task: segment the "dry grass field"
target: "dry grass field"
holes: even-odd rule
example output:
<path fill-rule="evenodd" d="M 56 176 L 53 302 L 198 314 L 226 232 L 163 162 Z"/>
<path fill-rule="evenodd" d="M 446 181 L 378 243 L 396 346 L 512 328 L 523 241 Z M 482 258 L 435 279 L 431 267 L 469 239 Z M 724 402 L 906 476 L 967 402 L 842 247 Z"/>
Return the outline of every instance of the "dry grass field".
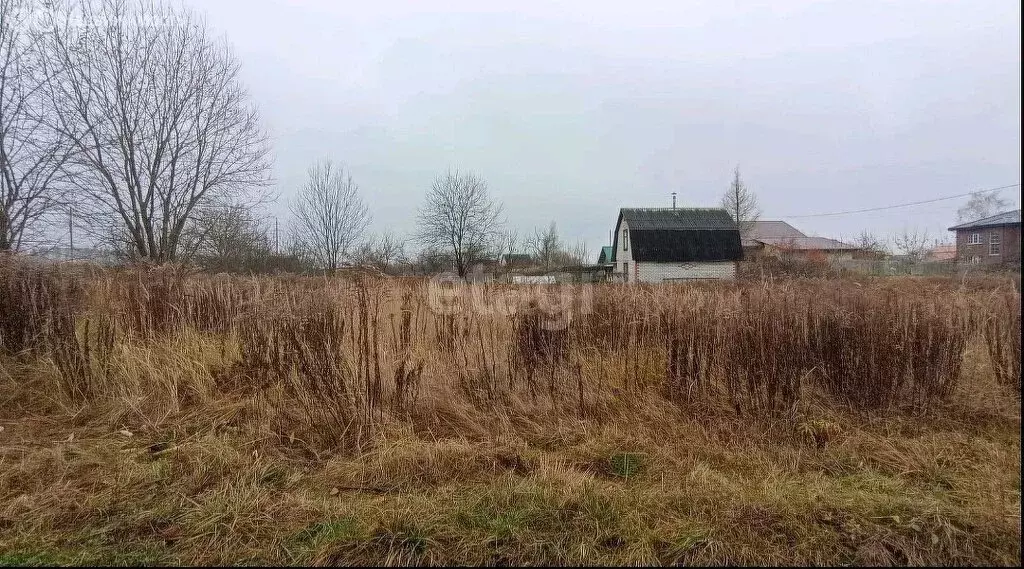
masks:
<path fill-rule="evenodd" d="M 39 267 L 7 261 L 0 265 L 0 565 L 27 564 L 589 564 L 1021 564 L 1020 282 L 996 277 L 964 281 L 946 279 L 800 280 L 655 286 L 540 287 L 493 285 L 470 288 L 424 281 L 359 276 L 331 278 L 188 275 L 175 268 L 102 270 L 85 267 Z"/>

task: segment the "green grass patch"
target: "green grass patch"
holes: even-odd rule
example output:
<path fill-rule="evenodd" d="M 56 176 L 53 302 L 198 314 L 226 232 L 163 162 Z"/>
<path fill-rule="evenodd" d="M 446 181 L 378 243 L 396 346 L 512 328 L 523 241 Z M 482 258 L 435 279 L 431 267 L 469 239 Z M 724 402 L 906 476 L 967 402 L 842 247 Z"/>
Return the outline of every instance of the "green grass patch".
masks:
<path fill-rule="evenodd" d="M 615 476 L 627 479 L 634 477 L 641 473 L 645 468 L 645 457 L 642 453 L 626 452 L 620 452 L 612 455 L 608 460 L 610 472 Z"/>
<path fill-rule="evenodd" d="M 350 517 L 342 517 L 326 521 L 311 524 L 289 538 L 285 540 L 284 547 L 287 557 L 294 561 L 303 561 L 307 560 L 338 542 L 352 542 L 365 539 L 365 533 L 358 520 Z"/>

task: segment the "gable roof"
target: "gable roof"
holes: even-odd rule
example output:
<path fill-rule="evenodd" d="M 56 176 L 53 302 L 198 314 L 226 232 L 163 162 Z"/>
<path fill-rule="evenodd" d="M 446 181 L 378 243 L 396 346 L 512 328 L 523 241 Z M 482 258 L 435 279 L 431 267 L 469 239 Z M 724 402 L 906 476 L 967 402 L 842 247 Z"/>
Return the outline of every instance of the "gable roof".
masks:
<path fill-rule="evenodd" d="M 956 245 L 946 244 L 948 245 L 939 245 L 927 251 L 925 255 L 926 260 L 939 261 L 947 261 L 955 259 L 956 255 Z"/>
<path fill-rule="evenodd" d="M 727 211 L 721 208 L 621 208 L 620 213 L 620 220 L 625 218 L 631 231 L 701 229 L 708 230 L 719 229 L 736 230 L 737 226 Z"/>
<path fill-rule="evenodd" d="M 762 239 L 797 239 L 806 237 L 805 234 L 783 221 L 755 221 L 745 224 L 741 231 L 741 239 L 743 247 L 753 247 L 763 242 Z"/>
<path fill-rule="evenodd" d="M 613 258 L 613 250 L 614 250 L 612 246 L 603 246 L 599 255 L 598 264 L 604 264 L 611 263 Z"/>
<path fill-rule="evenodd" d="M 750 223 L 742 232 L 743 239 L 779 238 L 802 238 L 807 236 L 803 233 L 784 221 L 755 221 Z"/>
<path fill-rule="evenodd" d="M 754 241 L 785 249 L 804 251 L 809 251 L 818 250 L 827 251 L 860 250 L 859 246 L 844 243 L 833 239 L 821 237 L 800 237 L 796 238 L 765 238 L 757 239 Z"/>
<path fill-rule="evenodd" d="M 666 262 L 733 261 L 743 258 L 738 227 L 726 210 L 719 208 L 622 208 L 617 221 L 613 245 L 613 263 L 616 256 L 621 235 L 620 226 L 624 220 L 629 228 L 629 242 L 632 260 L 643 262 Z"/>
<path fill-rule="evenodd" d="M 1007 225 L 1021 224 L 1021 209 L 1004 212 L 984 218 L 954 226 L 949 228 L 950 231 L 962 230 Z"/>

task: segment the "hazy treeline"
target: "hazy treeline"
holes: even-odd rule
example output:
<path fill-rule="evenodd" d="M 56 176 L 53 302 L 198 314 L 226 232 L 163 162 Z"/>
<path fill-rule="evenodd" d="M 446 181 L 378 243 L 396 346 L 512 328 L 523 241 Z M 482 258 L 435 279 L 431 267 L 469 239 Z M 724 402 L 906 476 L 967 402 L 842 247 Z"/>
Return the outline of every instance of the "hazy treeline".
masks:
<path fill-rule="evenodd" d="M 153 262 L 194 261 L 216 270 L 334 270 L 346 264 L 367 265 L 390 271 L 425 272 L 452 267 L 462 276 L 475 262 L 500 260 L 509 252 L 549 268 L 556 257 L 560 263 L 583 263 L 587 254 L 584 246 L 562 246 L 553 225 L 527 240 L 505 230 L 501 204 L 492 198 L 484 181 L 470 172 L 447 171 L 430 184 L 413 236 L 367 234 L 372 215 L 350 173 L 328 158 L 317 158 L 309 168 L 308 179 L 288 205 L 291 215 L 284 225 L 268 216 L 263 206 L 272 202 L 271 145 L 256 108 L 239 76 L 240 62 L 227 43 L 189 8 L 138 0 L 0 0 L 0 251 L 37 251 L 72 237 L 126 259 Z M 410 238 L 419 246 L 415 256 L 407 251 Z"/>

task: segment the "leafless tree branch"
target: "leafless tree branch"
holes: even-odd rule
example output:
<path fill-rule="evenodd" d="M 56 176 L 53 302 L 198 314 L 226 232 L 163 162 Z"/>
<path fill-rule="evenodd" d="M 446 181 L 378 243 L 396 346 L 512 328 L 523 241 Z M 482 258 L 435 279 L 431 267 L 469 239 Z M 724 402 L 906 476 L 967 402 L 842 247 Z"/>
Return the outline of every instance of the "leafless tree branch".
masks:
<path fill-rule="evenodd" d="M 912 230 L 904 228 L 904 230 L 893 238 L 893 243 L 895 248 L 900 254 L 904 255 L 911 261 L 918 262 L 922 260 L 926 254 L 929 248 L 929 238 L 927 230 L 920 231 L 916 228 Z"/>
<path fill-rule="evenodd" d="M 367 207 L 358 195 L 358 188 L 347 174 L 328 159 L 321 159 L 309 168 L 307 182 L 292 205 L 293 223 L 292 228 L 294 241 L 315 266 L 330 273 L 339 268 L 355 243 L 359 241 L 370 220 Z"/>
<path fill-rule="evenodd" d="M 418 214 L 418 226 L 416 237 L 426 249 L 443 251 L 451 255 L 455 269 L 460 277 L 465 277 L 471 263 L 483 258 L 501 233 L 503 222 L 501 218 L 502 206 L 490 197 L 485 182 L 471 173 L 461 173 L 457 171 L 450 171 L 435 179 Z"/>
<path fill-rule="evenodd" d="M 43 72 L 34 36 L 30 31 L 30 19 L 36 3 L 29 0 L 0 0 L 0 251 L 12 250 L 17 251 L 28 245 L 38 246 L 45 231 L 48 219 L 63 202 L 62 166 L 68 157 L 67 145 L 57 131 L 49 127 L 43 120 L 47 111 L 42 88 L 47 79 Z"/>
<path fill-rule="evenodd" d="M 967 202 L 957 210 L 958 220 L 961 223 L 973 221 L 994 215 L 1004 210 L 1008 207 L 1009 203 L 1006 199 L 1002 198 L 997 191 L 981 192 L 973 194 Z"/>
<path fill-rule="evenodd" d="M 866 252 L 881 254 L 887 253 L 888 249 L 886 242 L 864 229 L 853 242 L 860 249 Z"/>
<path fill-rule="evenodd" d="M 553 220 L 546 229 L 535 229 L 533 236 L 527 240 L 527 248 L 534 257 L 537 263 L 543 266 L 544 270 L 550 270 L 553 265 L 557 262 L 557 258 L 562 246 L 557 230 L 556 224 Z"/>
<path fill-rule="evenodd" d="M 760 210 L 756 196 L 745 184 L 741 179 L 739 166 L 735 167 L 733 179 L 727 192 L 722 199 L 722 207 L 727 210 L 736 222 L 741 232 L 747 231 L 760 216 Z"/>
<path fill-rule="evenodd" d="M 85 228 L 98 237 L 116 236 L 131 256 L 159 262 L 177 259 L 184 229 L 203 211 L 229 205 L 251 207 L 263 200 L 269 181 L 269 146 L 258 115 L 238 77 L 240 63 L 225 43 L 213 38 L 203 22 L 189 11 L 140 0 L 71 0 L 57 3 L 37 35 L 48 80 L 45 90 L 54 110 L 49 125 L 68 141 L 72 153 L 67 165 Z"/>
<path fill-rule="evenodd" d="M 405 240 L 392 232 L 385 232 L 378 236 L 372 236 L 356 246 L 352 255 L 353 261 L 356 265 L 373 267 L 384 273 L 394 272 L 397 266 L 407 262 L 405 250 Z"/>

